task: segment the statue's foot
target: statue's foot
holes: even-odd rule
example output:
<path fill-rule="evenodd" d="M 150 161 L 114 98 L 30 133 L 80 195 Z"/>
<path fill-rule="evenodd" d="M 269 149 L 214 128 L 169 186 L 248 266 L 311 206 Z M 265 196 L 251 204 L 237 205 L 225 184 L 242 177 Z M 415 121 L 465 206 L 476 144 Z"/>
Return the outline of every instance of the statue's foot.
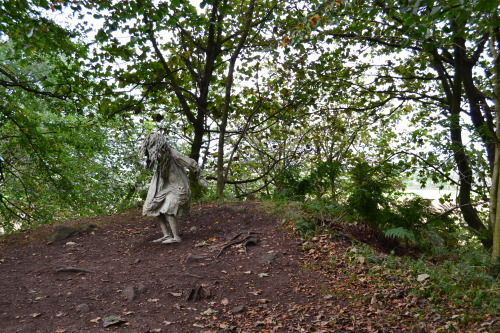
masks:
<path fill-rule="evenodd" d="M 181 242 L 181 238 L 177 237 L 173 238 L 170 238 L 163 241 L 162 240 L 162 244 L 170 244 L 177 243 Z"/>
<path fill-rule="evenodd" d="M 171 237 L 173 236 L 167 235 L 153 241 L 151 242 L 155 243 L 159 243 L 173 238 Z"/>

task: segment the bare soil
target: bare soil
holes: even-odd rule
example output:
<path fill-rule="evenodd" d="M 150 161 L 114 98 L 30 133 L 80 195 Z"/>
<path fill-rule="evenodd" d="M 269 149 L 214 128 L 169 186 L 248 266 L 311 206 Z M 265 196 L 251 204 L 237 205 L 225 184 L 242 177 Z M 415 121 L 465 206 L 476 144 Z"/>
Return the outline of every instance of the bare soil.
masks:
<path fill-rule="evenodd" d="M 8 238 L 0 248 L 0 331 L 5 332 L 211 332 L 238 330 L 259 331 L 276 328 L 288 331 L 290 327 L 310 326 L 297 312 L 302 305 L 321 299 L 320 284 L 314 272 L 301 267 L 301 246 L 270 217 L 256 209 L 254 204 L 196 205 L 191 212 L 191 216 L 180 221 L 182 242 L 168 245 L 151 242 L 162 234 L 155 218 L 143 217 L 138 209 L 117 215 L 70 222 L 82 231 L 79 235 L 57 242 L 46 241 L 54 227 L 37 228 Z"/>
<path fill-rule="evenodd" d="M 67 222 L 81 231 L 77 235 L 61 241 L 47 241 L 55 226 L 43 226 L 8 237 L 0 245 L 0 332 L 138 332 L 347 332 L 428 332 L 405 324 L 403 320 L 388 320 L 388 312 L 397 315 L 408 311 L 403 308 L 399 309 L 391 302 L 380 302 L 379 310 L 375 310 L 371 294 L 356 307 L 350 307 L 353 297 L 348 290 L 331 292 L 348 280 L 334 272 L 317 270 L 313 258 L 320 255 L 316 250 L 304 250 L 304 240 L 296 238 L 280 223 L 259 209 L 259 204 L 254 202 L 221 204 L 213 203 L 194 205 L 191 216 L 180 221 L 182 242 L 168 245 L 151 242 L 162 234 L 155 218 L 143 217 L 138 209 L 117 215 Z M 345 253 L 353 243 L 346 240 L 337 242 Z M 324 239 L 317 239 L 320 247 Z"/>

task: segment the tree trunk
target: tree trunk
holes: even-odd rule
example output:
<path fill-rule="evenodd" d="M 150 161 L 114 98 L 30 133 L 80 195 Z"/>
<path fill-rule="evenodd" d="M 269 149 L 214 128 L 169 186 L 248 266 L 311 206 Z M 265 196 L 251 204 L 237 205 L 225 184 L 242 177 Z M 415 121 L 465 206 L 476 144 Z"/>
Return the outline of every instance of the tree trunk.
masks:
<path fill-rule="evenodd" d="M 479 236 L 481 242 L 485 248 L 491 248 L 491 241 L 489 237 L 486 237 L 488 230 L 479 218 L 478 214 L 471 201 L 471 192 L 474 181 L 473 172 L 470 166 L 469 157 L 466 153 L 462 138 L 462 128 L 460 124 L 461 107 L 462 85 L 464 74 L 464 63 L 466 55 L 464 46 L 465 42 L 462 38 L 455 38 L 454 63 L 454 75 L 451 81 L 447 95 L 450 106 L 449 127 L 450 133 L 451 145 L 459 177 L 459 190 L 458 201 L 464 220 L 471 230 Z M 443 81 L 447 80 L 447 77 L 440 73 L 441 79 Z"/>
<path fill-rule="evenodd" d="M 499 48 L 496 44 L 500 44 L 500 29 L 496 29 L 494 33 L 491 34 L 490 50 L 491 55 L 494 59 L 494 75 L 493 79 L 494 85 L 494 95 L 496 123 L 495 142 L 496 152 L 492 178 L 490 204 L 490 229 L 492 230 L 493 236 L 492 257 L 491 257 L 493 266 L 500 267 L 500 215 L 497 208 L 500 207 L 499 180 L 500 182 L 500 121 L 499 117 L 500 113 L 500 55 Z"/>
<path fill-rule="evenodd" d="M 222 113 L 222 117 L 219 129 L 218 156 L 217 161 L 217 186 L 216 193 L 217 197 L 221 197 L 223 194 L 225 186 L 227 174 L 224 169 L 224 150 L 226 129 L 230 111 L 231 95 L 234 73 L 236 62 L 246 41 L 248 35 L 251 28 L 251 25 L 254 9 L 255 0 L 251 0 L 246 15 L 246 20 L 245 25 L 241 33 L 240 39 L 232 55 L 229 63 L 228 72 L 225 89 L 225 93 Z"/>

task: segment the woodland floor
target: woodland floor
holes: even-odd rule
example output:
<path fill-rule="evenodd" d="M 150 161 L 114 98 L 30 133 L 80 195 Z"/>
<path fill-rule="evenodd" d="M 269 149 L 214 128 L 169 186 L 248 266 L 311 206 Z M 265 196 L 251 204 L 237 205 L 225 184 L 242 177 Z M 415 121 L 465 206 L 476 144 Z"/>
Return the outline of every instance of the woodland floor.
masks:
<path fill-rule="evenodd" d="M 346 235 L 342 237 L 323 235 L 308 241 L 298 238 L 284 225 L 260 210 L 256 202 L 194 205 L 190 217 L 181 220 L 182 243 L 168 245 L 152 243 L 161 233 L 155 219 L 141 216 L 140 210 L 133 210 L 118 215 L 67 222 L 83 232 L 62 241 L 52 242 L 46 241 L 54 226 L 45 226 L 11 236 L 0 243 L 0 332 L 138 332 L 438 332 L 445 332 L 452 326 L 463 332 L 496 331 L 499 323 L 494 317 L 485 323 L 458 324 L 456 312 L 440 315 L 424 300 L 416 299 L 388 277 L 388 289 L 377 290 L 371 285 L 362 257 L 356 255 L 354 238 L 364 235 Z M 325 257 L 336 258 L 335 265 L 325 268 L 321 266 Z M 381 251 L 378 260 L 384 260 L 385 254 Z M 354 256 L 346 257 L 346 252 L 352 252 Z"/>

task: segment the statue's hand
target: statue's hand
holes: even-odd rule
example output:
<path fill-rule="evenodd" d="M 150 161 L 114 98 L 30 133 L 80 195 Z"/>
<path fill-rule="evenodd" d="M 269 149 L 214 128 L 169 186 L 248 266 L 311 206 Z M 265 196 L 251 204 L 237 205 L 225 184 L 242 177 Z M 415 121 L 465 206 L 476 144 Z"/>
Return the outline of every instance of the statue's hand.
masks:
<path fill-rule="evenodd" d="M 200 175 L 198 178 L 198 182 L 202 187 L 207 188 L 208 186 L 206 179 Z"/>

